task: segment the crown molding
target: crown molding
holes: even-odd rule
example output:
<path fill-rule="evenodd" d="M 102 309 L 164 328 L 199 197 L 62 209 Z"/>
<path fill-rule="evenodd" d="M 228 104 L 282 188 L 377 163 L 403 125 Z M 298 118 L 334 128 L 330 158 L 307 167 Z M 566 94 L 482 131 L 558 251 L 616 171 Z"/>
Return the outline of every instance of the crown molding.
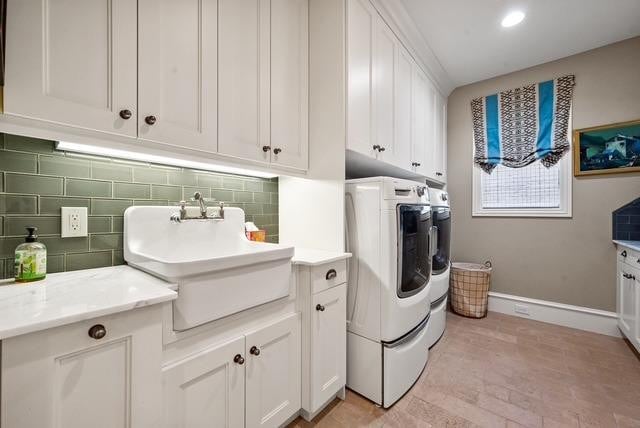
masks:
<path fill-rule="evenodd" d="M 451 80 L 427 42 L 418 29 L 416 24 L 403 5 L 400 0 L 371 0 L 372 3 L 382 17 L 391 28 L 405 46 L 410 53 L 444 96 L 448 96 L 455 87 L 453 81 Z"/>

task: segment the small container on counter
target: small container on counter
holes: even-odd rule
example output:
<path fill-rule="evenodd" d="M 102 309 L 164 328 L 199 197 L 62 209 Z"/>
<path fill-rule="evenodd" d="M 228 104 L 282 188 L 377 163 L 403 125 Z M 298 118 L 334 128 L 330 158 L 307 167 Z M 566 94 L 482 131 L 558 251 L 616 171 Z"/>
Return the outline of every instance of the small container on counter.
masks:
<path fill-rule="evenodd" d="M 47 251 L 45 245 L 37 241 L 37 227 L 26 227 L 28 234 L 25 239 L 25 243 L 19 245 L 15 251 L 15 282 L 29 282 L 41 280 L 46 277 L 46 269 Z"/>

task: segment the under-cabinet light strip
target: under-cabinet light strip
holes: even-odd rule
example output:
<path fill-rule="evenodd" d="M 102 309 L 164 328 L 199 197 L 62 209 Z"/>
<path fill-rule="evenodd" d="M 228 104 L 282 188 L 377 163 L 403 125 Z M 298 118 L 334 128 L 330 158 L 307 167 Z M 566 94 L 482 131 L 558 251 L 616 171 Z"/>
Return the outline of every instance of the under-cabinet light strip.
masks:
<path fill-rule="evenodd" d="M 166 156 L 147 154 L 125 150 L 116 149 L 68 142 L 60 141 L 56 145 L 57 150 L 88 154 L 130 160 L 173 166 L 216 172 L 242 175 L 265 178 L 273 178 L 279 175 L 260 171 L 234 167 L 210 163 L 177 159 Z"/>

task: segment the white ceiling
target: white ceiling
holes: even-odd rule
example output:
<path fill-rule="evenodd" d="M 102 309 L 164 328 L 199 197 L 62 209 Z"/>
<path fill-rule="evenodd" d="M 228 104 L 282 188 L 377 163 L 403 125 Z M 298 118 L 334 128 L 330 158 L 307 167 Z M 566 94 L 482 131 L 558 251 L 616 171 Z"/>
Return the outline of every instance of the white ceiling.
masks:
<path fill-rule="evenodd" d="M 401 0 L 404 6 L 429 46 L 456 87 L 540 64 L 640 35 L 640 0 L 424 0 Z M 527 14 L 522 23 L 510 28 L 503 28 L 500 23 L 505 14 L 514 10 L 521 10 Z"/>

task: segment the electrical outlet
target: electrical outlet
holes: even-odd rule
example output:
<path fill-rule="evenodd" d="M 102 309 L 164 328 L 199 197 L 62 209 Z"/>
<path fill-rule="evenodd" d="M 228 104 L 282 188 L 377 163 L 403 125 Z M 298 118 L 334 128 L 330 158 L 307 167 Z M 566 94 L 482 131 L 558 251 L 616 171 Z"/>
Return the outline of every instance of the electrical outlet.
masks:
<path fill-rule="evenodd" d="M 87 207 L 61 207 L 61 237 L 83 237 L 88 235 L 88 228 Z"/>
<path fill-rule="evenodd" d="M 530 315 L 529 313 L 529 309 L 527 305 L 517 304 L 515 304 L 515 310 L 514 308 L 515 313 L 526 315 Z"/>

